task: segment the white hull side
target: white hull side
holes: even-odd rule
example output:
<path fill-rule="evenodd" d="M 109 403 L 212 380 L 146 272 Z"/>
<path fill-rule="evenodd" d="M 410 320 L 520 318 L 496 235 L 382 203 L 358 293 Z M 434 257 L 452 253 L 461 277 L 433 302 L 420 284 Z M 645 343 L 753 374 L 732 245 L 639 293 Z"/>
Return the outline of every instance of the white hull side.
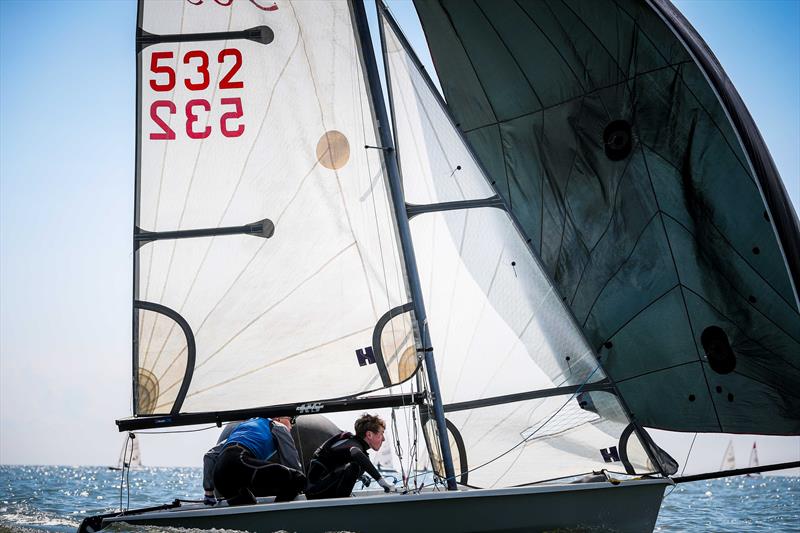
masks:
<path fill-rule="evenodd" d="M 673 482 L 667 480 L 631 480 L 615 485 L 608 483 L 594 483 L 447 492 L 431 492 L 414 495 L 366 495 L 349 498 L 311 501 L 299 500 L 281 504 L 267 503 L 249 506 L 205 508 L 201 506 L 187 506 L 179 509 L 108 519 L 104 523 L 123 521 L 133 524 L 209 529 L 218 528 L 245 530 L 256 533 L 269 533 L 281 530 L 308 533 L 331 531 L 399 533 L 448 531 L 453 533 L 484 532 L 579 531 L 596 531 L 641 532 L 653 530 L 665 488 Z"/>

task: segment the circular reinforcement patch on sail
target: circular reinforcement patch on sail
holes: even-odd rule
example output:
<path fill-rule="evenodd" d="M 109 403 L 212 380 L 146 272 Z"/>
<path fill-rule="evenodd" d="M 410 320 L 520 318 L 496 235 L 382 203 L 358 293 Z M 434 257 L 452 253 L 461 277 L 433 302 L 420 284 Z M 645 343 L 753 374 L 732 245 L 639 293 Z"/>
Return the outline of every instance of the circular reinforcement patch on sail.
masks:
<path fill-rule="evenodd" d="M 338 170 L 348 163 L 350 152 L 349 143 L 345 135 L 336 130 L 330 130 L 323 134 L 318 143 L 316 149 L 316 155 L 319 162 L 322 166 L 332 170 Z"/>
<path fill-rule="evenodd" d="M 154 413 L 159 394 L 159 387 L 158 380 L 154 374 L 148 370 L 139 367 L 138 376 L 138 399 L 137 414 L 150 414 Z"/>
<path fill-rule="evenodd" d="M 398 373 L 399 381 L 404 381 L 413 375 L 417 368 L 416 346 L 411 345 L 402 354 L 399 360 L 398 369 Z"/>

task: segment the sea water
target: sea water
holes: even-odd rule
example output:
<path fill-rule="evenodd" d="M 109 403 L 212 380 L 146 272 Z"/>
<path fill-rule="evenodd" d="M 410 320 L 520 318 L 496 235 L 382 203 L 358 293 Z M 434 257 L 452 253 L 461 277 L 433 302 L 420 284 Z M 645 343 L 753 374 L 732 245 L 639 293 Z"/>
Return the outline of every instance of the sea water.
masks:
<path fill-rule="evenodd" d="M 202 497 L 200 468 L 143 468 L 126 473 L 128 483 L 120 490 L 122 473 L 102 467 L 30 466 L 0 466 L 0 533 L 41 531 L 74 532 L 84 517 L 118 510 L 120 506 L 134 508 L 169 503 L 176 499 L 195 500 Z M 800 477 L 765 476 L 761 477 L 736 477 L 682 484 L 668 490 L 655 528 L 660 532 L 800 532 Z M 148 527 L 134 527 L 125 526 L 111 531 L 135 531 L 145 533 L 179 530 Z M 409 533 L 414 531 L 413 524 L 409 524 Z"/>

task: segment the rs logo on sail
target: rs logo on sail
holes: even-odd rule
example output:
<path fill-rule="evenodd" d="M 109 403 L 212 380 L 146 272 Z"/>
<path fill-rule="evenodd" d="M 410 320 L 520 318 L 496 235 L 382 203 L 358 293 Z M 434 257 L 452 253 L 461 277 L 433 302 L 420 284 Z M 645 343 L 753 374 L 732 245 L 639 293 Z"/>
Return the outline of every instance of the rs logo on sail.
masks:
<path fill-rule="evenodd" d="M 265 6 L 261 5 L 255 0 L 250 0 L 251 3 L 259 9 L 265 11 L 275 11 L 279 8 L 275 2 L 270 6 Z M 234 0 L 214 0 L 215 3 L 221 6 L 227 7 L 232 5 Z M 187 2 L 193 5 L 200 5 L 204 3 L 204 0 L 187 0 Z"/>

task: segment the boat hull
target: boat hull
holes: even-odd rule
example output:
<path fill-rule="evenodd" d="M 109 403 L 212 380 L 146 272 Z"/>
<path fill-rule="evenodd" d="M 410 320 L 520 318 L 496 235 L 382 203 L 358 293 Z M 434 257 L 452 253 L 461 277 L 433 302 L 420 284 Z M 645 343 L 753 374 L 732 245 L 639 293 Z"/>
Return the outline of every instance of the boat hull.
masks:
<path fill-rule="evenodd" d="M 205 508 L 194 505 L 170 510 L 107 519 L 102 523 L 126 522 L 132 525 L 148 525 L 208 529 L 232 529 L 263 533 L 285 530 L 301 533 L 315 533 L 328 531 L 406 533 L 411 529 L 422 532 L 464 532 L 597 531 L 640 532 L 653 530 L 665 489 L 673 483 L 669 480 L 628 480 L 615 485 L 607 482 L 498 489 L 431 492 L 412 495 L 367 494 L 349 498 L 311 501 L 301 500 L 284 503 L 262 503 L 250 506 Z"/>

